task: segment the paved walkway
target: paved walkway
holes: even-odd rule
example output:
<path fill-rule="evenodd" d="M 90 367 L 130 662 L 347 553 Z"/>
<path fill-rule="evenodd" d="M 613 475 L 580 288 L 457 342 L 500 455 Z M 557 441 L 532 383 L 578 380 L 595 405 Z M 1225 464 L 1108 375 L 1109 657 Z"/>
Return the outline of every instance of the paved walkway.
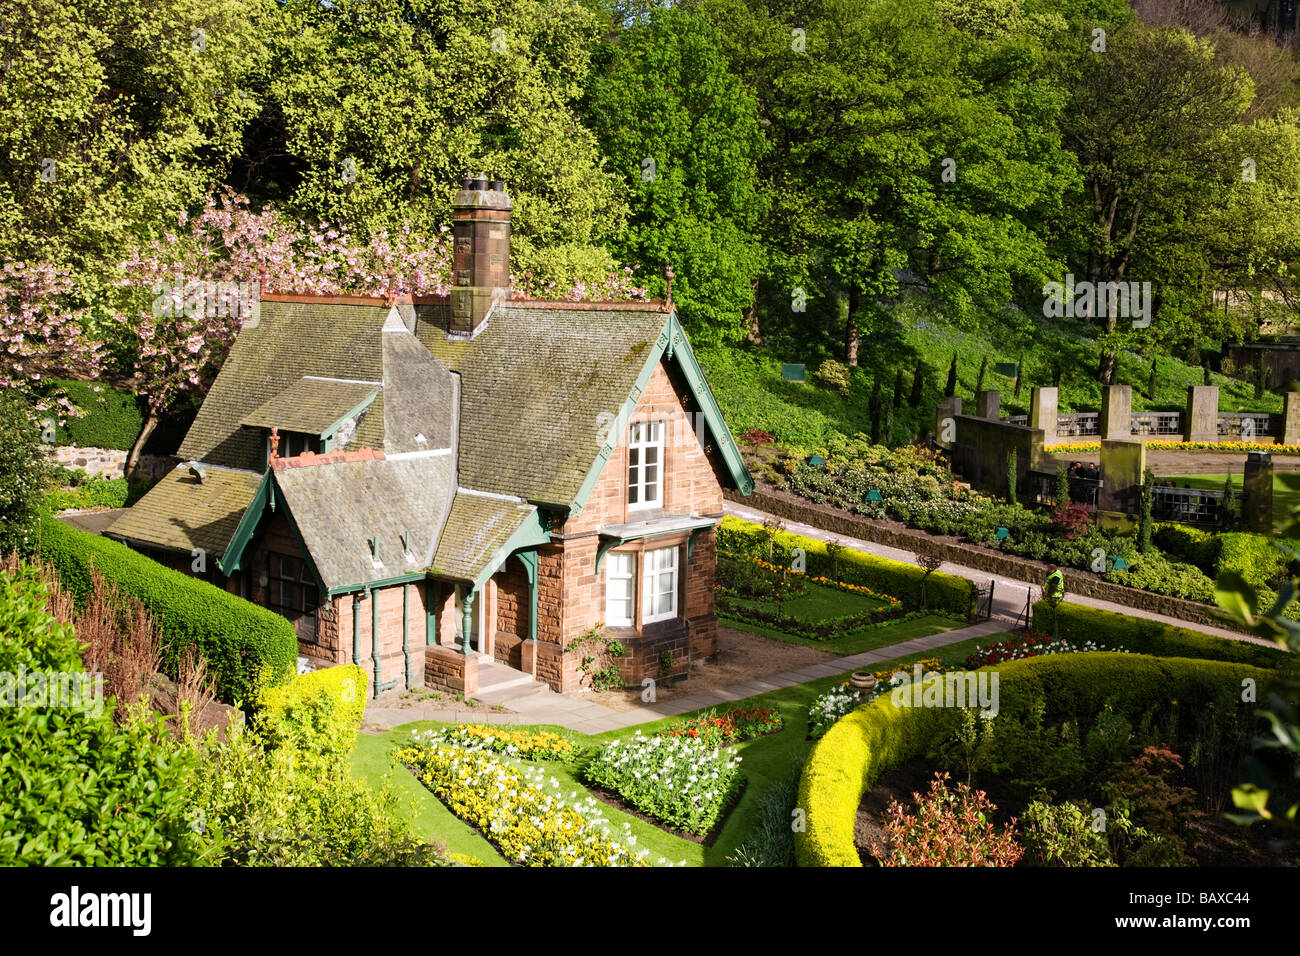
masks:
<path fill-rule="evenodd" d="M 718 690 L 707 691 L 626 711 L 617 711 L 581 697 L 550 692 L 528 696 L 510 702 L 513 712 L 503 713 L 462 706 L 451 708 L 420 707 L 400 708 L 367 708 L 362 730 L 378 733 L 412 721 L 425 720 L 465 723 L 558 725 L 589 734 L 621 729 L 711 707 L 716 707 L 780 689 L 870 666 L 900 657 L 937 649 L 969 639 L 1007 631 L 1007 622 L 995 619 L 966 627 L 912 639 L 854 655 L 836 658 L 803 668 L 754 679 Z"/>
<path fill-rule="evenodd" d="M 982 584 L 995 581 L 993 617 L 1013 622 L 1024 613 L 1027 600 L 1041 599 L 1041 587 L 960 565 L 945 562 L 938 570 Z M 786 531 L 822 541 L 835 542 L 860 551 L 913 564 L 917 563 L 915 553 L 865 540 L 842 535 L 801 523 L 774 517 L 753 508 L 726 501 L 725 513 L 750 521 L 761 522 L 765 519 L 782 520 Z M 1182 628 L 1220 637 L 1272 646 L 1268 641 L 1224 628 L 1179 619 L 1107 601 L 1068 593 L 1067 602 L 1158 621 Z"/>

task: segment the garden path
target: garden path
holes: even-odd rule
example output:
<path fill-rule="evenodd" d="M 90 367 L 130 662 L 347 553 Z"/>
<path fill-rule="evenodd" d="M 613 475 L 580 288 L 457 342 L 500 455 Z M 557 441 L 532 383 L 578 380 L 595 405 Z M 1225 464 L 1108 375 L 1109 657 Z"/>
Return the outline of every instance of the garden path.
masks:
<path fill-rule="evenodd" d="M 1008 630 L 1005 621 L 995 619 L 970 626 L 916 638 L 853 655 L 834 658 L 816 664 L 729 686 L 625 711 L 616 711 L 579 696 L 557 694 L 549 691 L 508 702 L 512 713 L 484 712 L 484 708 L 454 707 L 367 708 L 362 729 L 376 734 L 419 719 L 463 723 L 559 725 L 591 735 L 732 703 L 771 691 L 871 666 L 869 665 Z"/>

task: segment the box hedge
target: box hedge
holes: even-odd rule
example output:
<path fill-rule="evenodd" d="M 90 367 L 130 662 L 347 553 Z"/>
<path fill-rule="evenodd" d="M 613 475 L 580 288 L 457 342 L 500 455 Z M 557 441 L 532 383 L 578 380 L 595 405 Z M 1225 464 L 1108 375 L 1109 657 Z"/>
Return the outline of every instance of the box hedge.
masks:
<path fill-rule="evenodd" d="M 922 756 L 955 726 L 960 708 L 897 707 L 887 694 L 839 720 L 811 750 L 800 781 L 797 806 L 806 810 L 806 828 L 795 834 L 797 863 L 803 867 L 861 866 L 853 835 L 862 795 L 883 776 L 911 759 Z M 996 665 L 999 676 L 1000 713 L 1024 713 L 1038 699 L 1047 703 L 1046 715 L 1050 720 L 1091 718 L 1106 704 L 1133 720 L 1140 719 L 1156 701 L 1176 701 L 1190 712 L 1212 706 L 1240 706 L 1241 682 L 1248 677 L 1264 685 L 1274 674 L 1246 664 L 1125 654 L 1092 653 L 1042 656 Z"/>
<path fill-rule="evenodd" d="M 115 541 L 81 531 L 47 516 L 41 523 L 40 553 L 57 571 L 65 587 L 79 599 L 90 592 L 92 567 L 104 575 L 106 581 L 144 604 L 163 635 L 164 667 L 174 666 L 182 648 L 197 644 L 215 681 L 220 699 L 227 701 L 253 701 L 258 685 L 275 685 L 291 678 L 296 668 L 297 640 L 293 627 L 286 619 L 199 579 L 168 568 Z"/>
<path fill-rule="evenodd" d="M 1074 642 L 1091 640 L 1108 647 L 1159 656 L 1193 658 L 1250 664 L 1257 667 L 1274 668 L 1291 655 L 1279 648 L 1214 636 L 1149 619 L 1064 602 L 1058 607 L 1059 619 L 1055 633 Z M 1046 633 L 1054 633 L 1051 608 L 1047 601 L 1038 601 L 1033 606 L 1033 629 Z"/>
<path fill-rule="evenodd" d="M 808 575 L 831 577 L 847 583 L 861 585 L 897 598 L 911 607 L 920 607 L 922 582 L 926 572 L 916 566 L 846 548 L 832 561 L 824 541 L 779 531 L 773 541 L 774 555 L 780 560 L 787 560 L 795 547 L 804 550 Z M 966 617 L 973 611 L 976 593 L 975 585 L 966 579 L 936 571 L 925 582 L 926 604 L 928 608 Z M 728 516 L 723 518 L 717 533 L 717 548 L 722 551 L 766 557 L 766 537 L 762 525 Z"/>

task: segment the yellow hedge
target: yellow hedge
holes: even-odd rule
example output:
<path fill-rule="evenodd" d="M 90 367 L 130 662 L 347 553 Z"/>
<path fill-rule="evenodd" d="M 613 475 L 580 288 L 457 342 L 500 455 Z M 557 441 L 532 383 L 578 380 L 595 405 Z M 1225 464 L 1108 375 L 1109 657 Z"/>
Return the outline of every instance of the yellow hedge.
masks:
<path fill-rule="evenodd" d="M 292 742 L 308 750 L 336 754 L 346 754 L 351 750 L 364 715 L 367 678 L 361 666 L 346 663 L 298 675 L 287 683 L 264 690 L 260 697 L 259 723 L 271 742 Z"/>
<path fill-rule="evenodd" d="M 883 775 L 924 752 L 956 722 L 958 709 L 897 707 L 886 694 L 839 720 L 812 749 L 801 776 L 797 806 L 805 810 L 805 830 L 794 833 L 798 866 L 861 866 L 854 840 L 856 816 L 863 794 Z M 1250 677 L 1262 688 L 1274 677 L 1273 672 L 1244 664 L 1112 653 L 1039 656 L 984 669 L 998 671 L 1001 712 L 1022 711 L 1030 700 L 1046 699 L 1050 715 L 1067 715 L 1075 719 L 1094 714 L 1109 700 L 1121 710 L 1140 715 L 1156 701 L 1175 700 L 1193 709 L 1211 699 L 1239 699 L 1242 679 Z"/>

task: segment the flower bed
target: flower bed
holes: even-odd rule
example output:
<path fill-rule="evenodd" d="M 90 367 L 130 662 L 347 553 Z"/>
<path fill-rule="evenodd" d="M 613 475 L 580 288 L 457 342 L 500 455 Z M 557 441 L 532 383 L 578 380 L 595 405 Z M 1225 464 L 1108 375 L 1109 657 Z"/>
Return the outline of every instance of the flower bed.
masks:
<path fill-rule="evenodd" d="M 611 742 L 599 752 L 583 773 L 589 783 L 617 794 L 639 811 L 686 833 L 702 836 L 710 832 L 728 806 L 741 781 L 739 770 L 741 758 L 727 753 L 689 736 L 667 736 L 647 737 L 638 732 L 633 738 Z"/>
<path fill-rule="evenodd" d="M 712 747 L 730 745 L 777 732 L 784 728 L 784 717 L 780 712 L 761 708 L 737 708 L 719 716 L 712 712 L 689 719 L 660 736 L 677 737 L 687 737 L 699 740 Z"/>
<path fill-rule="evenodd" d="M 625 824 L 625 843 L 615 838 L 597 800 L 593 798 L 568 804 L 560 797 L 558 781 L 552 778 L 547 789 L 542 771 L 522 771 L 490 752 L 443 745 L 405 747 L 397 752 L 397 758 L 458 817 L 478 829 L 508 860 L 531 866 L 646 866 L 647 851 L 632 852 L 636 837 L 626 832 L 631 825 Z"/>
<path fill-rule="evenodd" d="M 850 682 L 846 681 L 816 698 L 809 711 L 809 738 L 819 739 L 834 723 L 860 705 L 875 699 L 891 687 L 891 681 L 895 673 L 907 673 L 898 668 L 893 667 L 871 672 L 877 682 L 876 687 L 868 692 L 854 688 Z M 915 661 L 925 670 L 939 667 L 942 663 L 937 657 Z"/>
<path fill-rule="evenodd" d="M 530 760 L 565 760 L 578 755 L 581 751 L 565 738 L 549 731 L 524 731 L 484 725 L 457 725 L 435 730 L 427 730 L 422 733 L 413 732 L 421 745 L 428 746 L 447 744 L 467 750 L 486 750 L 505 753 L 510 756 Z"/>
<path fill-rule="evenodd" d="M 985 647 L 977 646 L 976 651 L 966 659 L 964 666 L 968 671 L 1003 662 L 1050 654 L 1101 651 L 1128 652 L 1123 648 L 1108 647 L 1091 640 L 1075 643 L 1065 638 L 1054 638 L 1044 633 L 1031 631 L 1025 637 L 996 643 Z"/>
<path fill-rule="evenodd" d="M 717 596 L 716 609 L 719 614 L 738 620 L 766 626 L 811 640 L 834 640 L 864 629 L 910 616 L 920 616 L 920 612 L 907 612 L 900 608 L 883 608 L 878 611 L 827 618 L 816 621 L 807 621 L 793 615 L 763 608 L 754 608 L 734 600 L 724 593 Z"/>

